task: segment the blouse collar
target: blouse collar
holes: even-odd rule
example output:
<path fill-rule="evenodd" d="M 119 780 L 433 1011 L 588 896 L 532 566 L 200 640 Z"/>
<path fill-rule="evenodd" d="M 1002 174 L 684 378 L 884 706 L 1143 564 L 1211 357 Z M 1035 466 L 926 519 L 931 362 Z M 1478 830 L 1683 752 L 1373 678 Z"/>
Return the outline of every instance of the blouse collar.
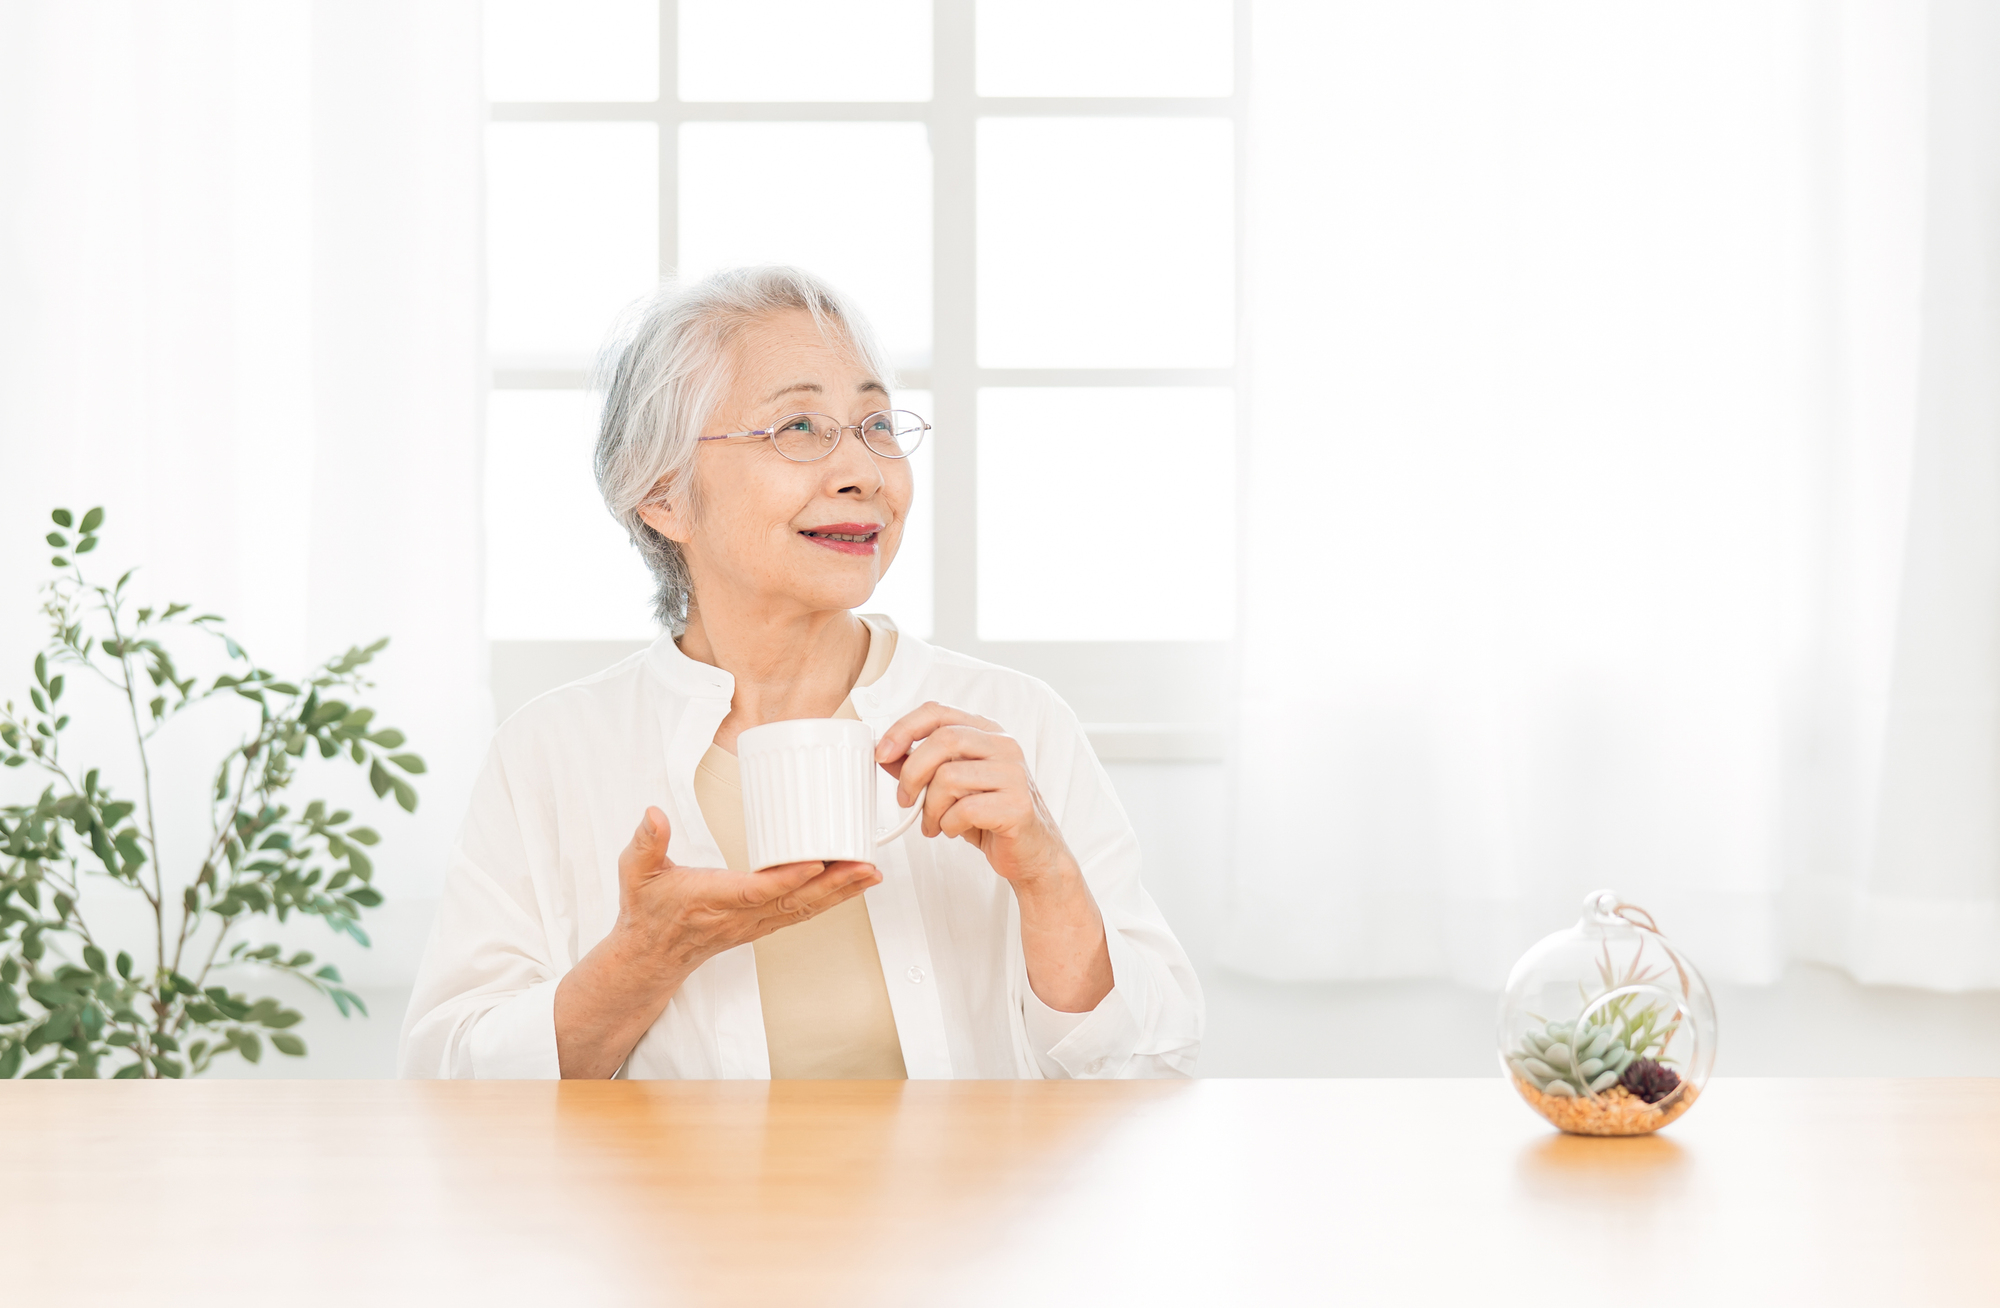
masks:
<path fill-rule="evenodd" d="M 854 687 L 851 693 L 856 712 L 864 718 L 878 717 L 913 696 L 931 661 L 931 646 L 907 633 L 899 633 L 894 655 L 880 677 L 872 685 Z M 719 699 L 726 702 L 733 698 L 734 676 L 721 668 L 692 659 L 683 652 L 670 632 L 662 632 L 647 651 L 646 662 L 669 690 L 692 699 Z M 878 628 L 897 631 L 895 622 L 882 614 L 865 614 L 863 620 Z"/>

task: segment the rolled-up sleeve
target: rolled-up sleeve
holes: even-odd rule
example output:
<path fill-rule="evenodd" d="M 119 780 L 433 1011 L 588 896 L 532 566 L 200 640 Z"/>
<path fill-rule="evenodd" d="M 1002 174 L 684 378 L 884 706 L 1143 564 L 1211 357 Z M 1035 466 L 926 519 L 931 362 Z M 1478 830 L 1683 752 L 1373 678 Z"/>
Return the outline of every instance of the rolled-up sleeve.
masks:
<path fill-rule="evenodd" d="M 498 744 L 489 754 L 448 865 L 438 913 L 415 984 L 401 1039 L 399 1074 L 411 1078 L 556 1078 L 559 1074 L 553 1010 L 555 990 L 566 967 L 555 956 L 532 869 L 533 855 Z"/>
<path fill-rule="evenodd" d="M 1191 963 L 1140 879 L 1141 853 L 1138 838 L 1086 736 L 1070 711 L 1050 693 L 1051 707 L 1040 725 L 1035 774 L 1102 915 L 1114 982 L 1113 990 L 1088 1014 L 1068 1014 L 1049 1009 L 1032 992 L 1023 967 L 1016 980 L 1022 996 L 1024 1026 L 1034 1059 L 1045 1077 L 1096 1078 L 1180 1077 L 1193 1075 L 1204 1023 L 1203 996 Z"/>

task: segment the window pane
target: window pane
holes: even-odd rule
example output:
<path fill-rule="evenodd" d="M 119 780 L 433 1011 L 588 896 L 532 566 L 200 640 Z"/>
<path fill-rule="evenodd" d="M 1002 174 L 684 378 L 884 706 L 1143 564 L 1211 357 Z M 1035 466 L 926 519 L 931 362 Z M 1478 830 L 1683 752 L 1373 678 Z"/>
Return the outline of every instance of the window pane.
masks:
<path fill-rule="evenodd" d="M 931 352 L 931 159 L 925 127 L 918 123 L 778 123 L 689 123 L 680 127 L 679 268 L 690 278 L 728 267 L 760 263 L 790 263 L 814 272 L 854 298 L 898 366 L 928 366 Z"/>
<path fill-rule="evenodd" d="M 977 94 L 984 96 L 1057 96 L 1212 97 L 1232 94 L 1233 32 L 1230 0 L 980 0 L 977 10 Z"/>
<path fill-rule="evenodd" d="M 931 98 L 932 68 L 931 0 L 681 0 L 679 7 L 679 97 L 684 101 L 924 101 Z"/>
<path fill-rule="evenodd" d="M 1233 392 L 1225 388 L 987 388 L 978 392 L 978 630 L 982 640 L 1211 640 L 1228 638 L 1232 629 L 1234 503 Z"/>
<path fill-rule="evenodd" d="M 649 101 L 657 98 L 658 2 L 651 0 L 486 0 L 484 15 L 486 97 L 496 101 Z"/>
<path fill-rule="evenodd" d="M 987 367 L 1216 367 L 1232 363 L 1234 324 L 1232 124 L 1218 119 L 986 119 L 978 121 L 978 356 Z"/>
<path fill-rule="evenodd" d="M 619 309 L 651 289 L 658 277 L 656 126 L 649 123 L 501 123 L 488 126 L 488 278 L 489 344 L 496 355 L 576 361 L 591 355 L 602 344 Z"/>
<path fill-rule="evenodd" d="M 900 629 L 926 639 L 933 633 L 934 517 L 932 467 L 938 434 L 934 429 L 909 459 L 914 485 L 912 506 L 897 556 L 863 611 L 884 613 L 894 619 Z M 895 407 L 909 409 L 935 424 L 935 412 L 930 391 L 896 390 L 891 401 Z"/>
<path fill-rule="evenodd" d="M 595 485 L 591 459 L 599 398 L 586 391 L 499 390 L 489 394 L 485 467 L 486 629 L 490 639 L 517 640 L 651 639 L 658 632 L 650 616 L 651 577 L 623 530 L 607 513 Z"/>

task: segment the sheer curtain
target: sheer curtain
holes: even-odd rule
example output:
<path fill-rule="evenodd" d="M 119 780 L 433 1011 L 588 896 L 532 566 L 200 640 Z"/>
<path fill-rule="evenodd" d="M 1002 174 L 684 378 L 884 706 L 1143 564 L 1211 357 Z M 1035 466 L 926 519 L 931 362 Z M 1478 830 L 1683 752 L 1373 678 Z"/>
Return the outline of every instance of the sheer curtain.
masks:
<path fill-rule="evenodd" d="M 478 231 L 481 106 L 476 0 L 125 4 L 15 3 L 0 5 L 0 482 L 7 490 L 0 554 L 0 693 L 19 699 L 42 632 L 34 590 L 48 572 L 40 540 L 51 505 L 106 506 L 105 569 L 142 564 L 136 591 L 218 610 L 268 666 L 294 668 L 388 634 L 374 702 L 432 764 L 415 818 L 386 811 L 380 875 L 390 903 L 373 919 L 377 949 L 341 958 L 360 984 L 404 983 L 413 972 L 447 850 L 491 723 L 480 615 L 478 428 L 482 390 Z M 358 809 L 377 809 L 355 776 L 307 785 L 356 793 Z M 188 777 L 214 765 L 189 734 Z M 202 823 L 198 792 L 174 807 Z M 322 931 L 307 946 L 332 953 Z M 89 747 L 113 750 L 114 732 Z"/>
<path fill-rule="evenodd" d="M 1874 980 L 1952 988 L 2000 984 L 2000 338 L 2000 76 L 2000 11 L 1975 3 L 1702 3 L 1664 8 L 1561 3 L 1329 4 L 1263 0 L 1256 7 L 1250 247 L 1254 381 L 1246 446 L 1233 902 L 1224 959 L 1274 978 L 1450 977 L 1490 986 L 1534 937 L 1570 921 L 1585 891 L 1607 885 L 1650 907 L 1717 977 L 1768 980 L 1788 957 L 1819 958 Z"/>

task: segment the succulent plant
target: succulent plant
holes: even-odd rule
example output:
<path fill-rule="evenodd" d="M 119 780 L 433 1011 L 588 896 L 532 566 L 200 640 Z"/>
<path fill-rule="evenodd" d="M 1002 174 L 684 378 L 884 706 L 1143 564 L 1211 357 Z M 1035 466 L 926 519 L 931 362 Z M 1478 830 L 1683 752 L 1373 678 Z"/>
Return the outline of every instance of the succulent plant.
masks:
<path fill-rule="evenodd" d="M 1545 1095 L 1578 1096 L 1610 1089 L 1633 1062 L 1637 1054 L 1622 1042 L 1617 1031 L 1609 1025 L 1550 1022 L 1540 1029 L 1526 1032 L 1518 1049 L 1507 1059 L 1511 1068 Z"/>
<path fill-rule="evenodd" d="M 1629 1091 L 1649 1104 L 1657 1103 L 1672 1093 L 1680 1085 L 1680 1077 L 1676 1072 L 1651 1059 L 1637 1058 L 1629 1063 L 1622 1073 L 1621 1081 Z"/>

